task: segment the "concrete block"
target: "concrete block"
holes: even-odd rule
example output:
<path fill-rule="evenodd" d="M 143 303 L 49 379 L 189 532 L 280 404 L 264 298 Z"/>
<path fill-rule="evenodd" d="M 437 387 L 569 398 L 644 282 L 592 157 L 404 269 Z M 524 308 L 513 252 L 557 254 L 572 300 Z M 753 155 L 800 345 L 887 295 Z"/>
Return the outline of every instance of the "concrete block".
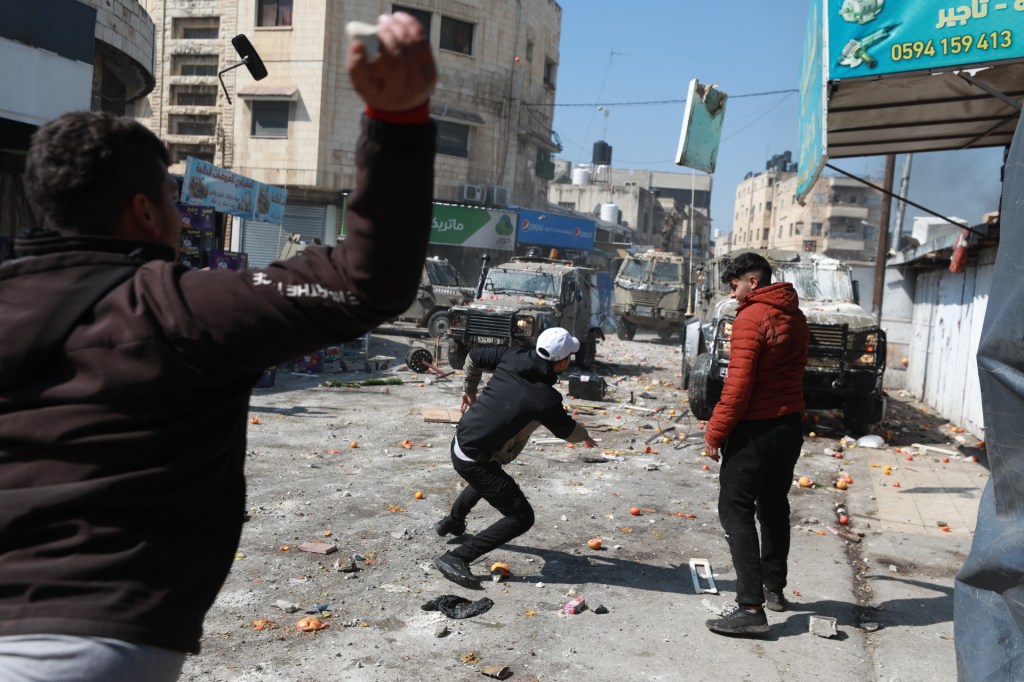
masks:
<path fill-rule="evenodd" d="M 821 637 L 829 638 L 837 636 L 836 618 L 812 615 L 809 619 L 809 633 Z"/>

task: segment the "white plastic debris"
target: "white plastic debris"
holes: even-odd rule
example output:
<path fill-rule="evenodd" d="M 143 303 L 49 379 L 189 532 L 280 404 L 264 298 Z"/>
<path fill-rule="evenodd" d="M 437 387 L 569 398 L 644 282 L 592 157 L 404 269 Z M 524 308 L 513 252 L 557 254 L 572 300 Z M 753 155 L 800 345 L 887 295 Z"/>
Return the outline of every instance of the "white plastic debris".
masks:
<path fill-rule="evenodd" d="M 872 434 L 863 436 L 857 439 L 856 444 L 859 447 L 878 449 L 884 447 L 884 441 L 881 436 Z"/>

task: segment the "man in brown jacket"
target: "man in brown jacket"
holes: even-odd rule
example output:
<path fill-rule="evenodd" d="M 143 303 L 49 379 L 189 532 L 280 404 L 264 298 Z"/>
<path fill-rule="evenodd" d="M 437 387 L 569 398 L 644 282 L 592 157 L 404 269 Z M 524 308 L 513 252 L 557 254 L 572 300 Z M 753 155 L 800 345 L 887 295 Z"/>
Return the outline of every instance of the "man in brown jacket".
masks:
<path fill-rule="evenodd" d="M 349 204 L 346 243 L 336 247 L 310 247 L 300 256 L 253 271 L 189 271 L 174 262 L 181 224 L 166 146 L 151 132 L 133 120 L 95 112 L 71 112 L 42 127 L 33 137 L 25 169 L 34 200 L 54 229 L 16 241 L 16 258 L 0 265 L 0 567 L 0 681 L 28 680 L 168 682 L 178 678 L 186 652 L 199 652 L 203 619 L 229 572 L 241 533 L 245 503 L 245 440 L 250 390 L 265 368 L 356 336 L 405 310 L 415 296 L 430 228 L 436 127 L 430 122 L 428 101 L 435 79 L 434 61 L 419 22 L 405 13 L 380 18 L 379 56 L 371 65 L 358 42 L 349 47 L 349 75 L 367 105 L 356 155 L 356 187 Z"/>
<path fill-rule="evenodd" d="M 721 618 L 708 620 L 706 626 L 716 633 L 741 635 L 764 634 L 769 630 L 763 604 L 773 611 L 784 611 L 787 606 L 782 592 L 786 584 L 790 536 L 788 492 L 803 440 L 800 414 L 804 407 L 802 383 L 809 341 L 808 327 L 795 290 L 790 283 L 771 283 L 771 266 L 765 258 L 749 252 L 738 255 L 728 266 L 722 276 L 739 305 L 730 338 L 731 352 L 722 394 L 705 431 L 705 453 L 717 462 L 721 454 L 719 517 L 728 540 L 736 575 L 737 609 Z M 755 515 L 761 526 L 760 542 L 755 524 Z"/>

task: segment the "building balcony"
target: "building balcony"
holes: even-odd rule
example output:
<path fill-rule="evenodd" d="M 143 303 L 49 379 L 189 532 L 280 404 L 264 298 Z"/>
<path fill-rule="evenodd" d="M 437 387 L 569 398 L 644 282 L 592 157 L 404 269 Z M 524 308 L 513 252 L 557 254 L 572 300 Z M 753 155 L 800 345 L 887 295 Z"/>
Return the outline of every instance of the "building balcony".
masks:
<path fill-rule="evenodd" d="M 852 205 L 834 204 L 828 206 L 825 211 L 825 219 L 842 218 L 847 218 L 859 220 L 864 220 L 868 218 L 869 210 L 866 206 Z"/>

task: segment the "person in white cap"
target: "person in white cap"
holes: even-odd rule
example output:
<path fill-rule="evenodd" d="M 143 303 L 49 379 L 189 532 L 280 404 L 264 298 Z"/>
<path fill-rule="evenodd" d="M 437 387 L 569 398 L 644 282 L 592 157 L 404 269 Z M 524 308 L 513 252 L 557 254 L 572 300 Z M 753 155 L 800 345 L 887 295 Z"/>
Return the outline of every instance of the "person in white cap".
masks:
<path fill-rule="evenodd" d="M 463 415 L 451 444 L 451 457 L 454 469 L 468 483 L 452 506 L 450 513 L 433 526 L 437 534 L 459 536 L 465 533 L 467 515 L 482 498 L 502 514 L 502 518 L 453 550 L 434 559 L 434 564 L 446 579 L 467 588 L 479 590 L 480 584 L 468 568 L 471 562 L 528 531 L 534 523 L 534 511 L 517 483 L 502 467 L 520 454 L 533 432 L 542 425 L 556 437 L 591 448 L 596 445 L 584 427 L 571 418 L 563 408 L 561 394 L 553 387 L 558 377 L 569 365 L 573 353 L 580 349 L 580 341 L 563 328 L 555 327 L 541 332 L 535 348 L 478 346 L 469 352 L 464 367 Z M 476 395 L 483 370 L 493 373 L 484 391 Z"/>

